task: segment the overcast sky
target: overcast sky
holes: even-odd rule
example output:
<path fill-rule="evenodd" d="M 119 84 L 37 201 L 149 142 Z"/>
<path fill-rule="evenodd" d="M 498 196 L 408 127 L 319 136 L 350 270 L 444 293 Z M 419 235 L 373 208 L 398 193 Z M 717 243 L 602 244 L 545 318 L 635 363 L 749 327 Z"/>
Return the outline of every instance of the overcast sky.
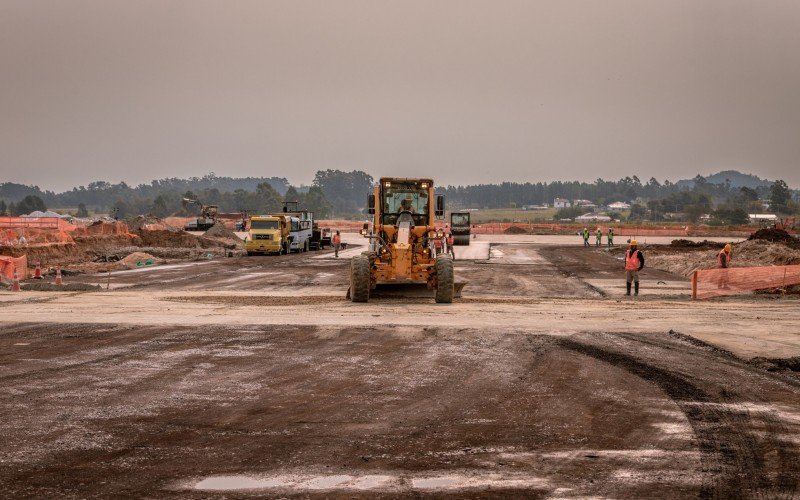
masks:
<path fill-rule="evenodd" d="M 626 175 L 675 180 L 732 168 L 800 186 L 800 0 L 722 0 L 332 1 L 0 0 L 0 180 L 28 183 L 59 190 L 99 179 L 137 184 L 154 178 L 217 175 L 286 177 L 295 184 L 309 183 L 318 168 L 361 169 L 375 175 L 428 175 L 445 184 L 515 181 L 617 179 Z"/>

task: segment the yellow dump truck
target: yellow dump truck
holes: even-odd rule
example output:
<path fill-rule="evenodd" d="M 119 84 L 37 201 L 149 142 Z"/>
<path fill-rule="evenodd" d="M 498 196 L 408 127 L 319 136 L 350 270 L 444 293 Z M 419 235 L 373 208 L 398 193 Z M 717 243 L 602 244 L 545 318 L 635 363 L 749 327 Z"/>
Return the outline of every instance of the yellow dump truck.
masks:
<path fill-rule="evenodd" d="M 291 229 L 291 217 L 282 215 L 263 215 L 261 216 L 251 216 L 249 222 L 249 231 L 247 239 L 245 243 L 245 249 L 248 255 L 263 254 L 284 254 L 289 252 L 290 248 L 290 244 L 289 237 Z"/>

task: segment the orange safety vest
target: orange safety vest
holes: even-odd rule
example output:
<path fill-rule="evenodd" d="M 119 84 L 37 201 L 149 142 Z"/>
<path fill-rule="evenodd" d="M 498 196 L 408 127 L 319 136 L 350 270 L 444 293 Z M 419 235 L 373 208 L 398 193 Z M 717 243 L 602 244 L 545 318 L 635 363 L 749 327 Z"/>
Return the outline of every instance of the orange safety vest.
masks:
<path fill-rule="evenodd" d="M 625 270 L 630 271 L 638 270 L 640 265 L 640 260 L 638 256 L 638 249 L 636 250 L 631 249 L 626 252 L 625 257 Z"/>
<path fill-rule="evenodd" d="M 341 242 L 341 236 L 337 234 L 336 233 L 333 237 L 333 244 L 335 245 L 339 245 Z"/>
<path fill-rule="evenodd" d="M 447 243 L 449 246 L 453 246 L 454 239 L 452 235 L 451 234 L 447 236 Z"/>
<path fill-rule="evenodd" d="M 440 238 L 436 238 L 434 241 L 434 247 L 437 248 L 437 249 L 442 247 L 442 241 Z"/>

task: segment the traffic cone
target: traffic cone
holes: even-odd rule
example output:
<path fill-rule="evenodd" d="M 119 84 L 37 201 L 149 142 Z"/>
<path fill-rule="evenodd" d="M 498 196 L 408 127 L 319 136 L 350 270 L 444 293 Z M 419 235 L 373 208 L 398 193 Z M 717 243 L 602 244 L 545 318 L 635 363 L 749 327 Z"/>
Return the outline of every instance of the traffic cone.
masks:
<path fill-rule="evenodd" d="M 43 277 L 41 271 L 41 267 L 39 262 L 37 262 L 35 268 L 33 279 L 43 279 Z"/>
<path fill-rule="evenodd" d="M 55 285 L 63 285 L 63 283 L 60 266 L 58 268 L 57 266 L 55 281 Z"/>
<path fill-rule="evenodd" d="M 11 291 L 16 292 L 17 292 L 21 291 L 18 274 L 17 273 L 16 269 L 14 269 L 11 288 Z"/>

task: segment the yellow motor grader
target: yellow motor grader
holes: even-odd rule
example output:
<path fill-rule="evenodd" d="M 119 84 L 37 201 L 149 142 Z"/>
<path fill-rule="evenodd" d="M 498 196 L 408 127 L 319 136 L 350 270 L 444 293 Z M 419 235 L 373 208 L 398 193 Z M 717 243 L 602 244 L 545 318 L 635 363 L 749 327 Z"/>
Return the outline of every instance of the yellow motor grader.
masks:
<path fill-rule="evenodd" d="M 424 284 L 433 291 L 437 303 L 451 303 L 453 298 L 463 285 L 454 283 L 454 268 L 452 259 L 444 253 L 437 255 L 437 247 L 433 242 L 443 237 L 442 231 L 435 228 L 435 219 L 444 217 L 444 195 L 434 195 L 434 188 L 432 179 L 382 178 L 368 197 L 368 212 L 374 216 L 372 225 L 365 223 L 361 234 L 370 240 L 369 249 L 351 260 L 349 298 L 354 302 L 368 302 L 371 293 L 378 285 L 393 284 Z"/>

